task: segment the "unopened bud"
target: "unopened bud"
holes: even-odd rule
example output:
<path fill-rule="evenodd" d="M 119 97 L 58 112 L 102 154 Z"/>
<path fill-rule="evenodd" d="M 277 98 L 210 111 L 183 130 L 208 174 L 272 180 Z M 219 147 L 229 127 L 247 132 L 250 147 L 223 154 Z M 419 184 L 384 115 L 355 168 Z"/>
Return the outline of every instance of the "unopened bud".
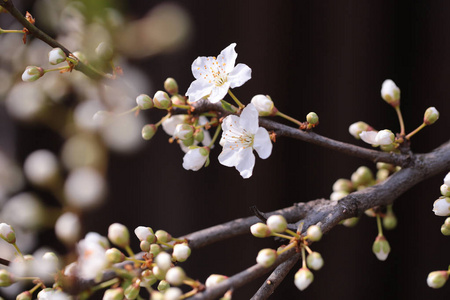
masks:
<path fill-rule="evenodd" d="M 274 232 L 280 233 L 284 232 L 287 228 L 287 222 L 285 218 L 281 215 L 272 215 L 267 219 L 266 223 L 269 229 L 270 230 Z"/>
<path fill-rule="evenodd" d="M 155 134 L 158 128 L 156 125 L 152 124 L 146 124 L 142 129 L 142 138 L 145 140 L 150 140 Z"/>
<path fill-rule="evenodd" d="M 152 272 L 157 279 L 160 280 L 164 280 L 167 270 L 164 270 L 157 266 L 155 266 L 152 268 Z"/>
<path fill-rule="evenodd" d="M 368 131 L 372 129 L 367 123 L 360 121 L 359 121 L 350 125 L 349 129 L 349 133 L 357 139 L 360 139 L 360 133 L 364 131 Z"/>
<path fill-rule="evenodd" d="M 385 180 L 390 176 L 390 172 L 386 169 L 382 169 L 378 170 L 376 174 L 376 178 L 378 182 L 381 182 Z"/>
<path fill-rule="evenodd" d="M 444 184 L 448 186 L 450 186 L 450 171 L 444 178 Z"/>
<path fill-rule="evenodd" d="M 430 273 L 429 274 L 427 278 L 427 283 L 429 287 L 437 289 L 437 288 L 441 288 L 445 284 L 449 277 L 449 272 L 447 271 L 434 271 Z"/>
<path fill-rule="evenodd" d="M 311 241 L 312 241 L 316 242 L 320 240 L 322 236 L 322 231 L 320 227 L 316 225 L 312 225 L 306 230 L 307 238 Z"/>
<path fill-rule="evenodd" d="M 353 217 L 351 218 L 345 219 L 342 224 L 346 227 L 352 227 L 356 226 L 357 222 L 358 224 L 359 218 L 357 217 Z"/>
<path fill-rule="evenodd" d="M 157 240 L 162 242 L 167 243 L 171 241 L 172 240 L 172 236 L 167 232 L 163 230 L 159 230 L 155 232 L 155 236 L 157 237 Z"/>
<path fill-rule="evenodd" d="M 194 139 L 199 142 L 202 142 L 204 139 L 204 130 L 200 128 L 201 129 L 196 129 L 193 135 Z"/>
<path fill-rule="evenodd" d="M 318 115 L 314 112 L 309 112 L 311 113 L 307 114 L 306 119 L 309 124 L 316 125 L 319 123 L 319 119 Z"/>
<path fill-rule="evenodd" d="M 154 96 L 153 98 L 154 106 L 160 109 L 166 109 L 170 108 L 172 104 L 171 100 L 166 92 L 161 91 L 157 91 Z"/>
<path fill-rule="evenodd" d="M 446 197 L 450 197 L 450 187 L 445 184 L 441 185 L 440 189 L 442 196 Z"/>
<path fill-rule="evenodd" d="M 251 102 L 257 110 L 259 115 L 262 116 L 268 116 L 273 115 L 276 111 L 273 101 L 268 96 L 262 95 L 260 95 L 262 94 L 254 96 L 251 100 Z"/>
<path fill-rule="evenodd" d="M 183 123 L 179 124 L 178 124 L 175 129 L 174 136 L 175 137 L 181 140 L 187 140 L 192 138 L 195 128 L 191 125 Z"/>
<path fill-rule="evenodd" d="M 137 298 L 139 294 L 140 288 L 139 284 L 135 283 L 133 283 L 127 287 L 124 291 L 124 295 L 127 299 L 132 300 L 136 299 Z"/>
<path fill-rule="evenodd" d="M 380 261 L 385 261 L 387 258 L 390 252 L 390 246 L 388 242 L 384 236 L 380 235 L 378 235 L 373 245 L 372 250 L 373 252 Z"/>
<path fill-rule="evenodd" d="M 158 291 L 162 292 L 168 289 L 169 287 L 170 289 L 170 285 L 169 282 L 165 280 L 161 280 L 158 285 L 157 287 Z"/>
<path fill-rule="evenodd" d="M 257 256 L 256 260 L 258 264 L 266 268 L 267 268 L 273 265 L 278 255 L 276 250 L 268 248 L 266 248 L 261 250 L 260 250 Z"/>
<path fill-rule="evenodd" d="M 353 186 L 351 181 L 347 179 L 341 178 L 334 183 L 332 188 L 334 192 L 343 191 L 349 193 L 353 190 Z"/>
<path fill-rule="evenodd" d="M 156 256 L 155 261 L 158 267 L 163 270 L 166 271 L 171 267 L 172 263 L 171 259 L 171 255 L 165 252 L 161 252 Z"/>
<path fill-rule="evenodd" d="M 18 295 L 17 294 L 16 300 L 30 300 L 32 299 L 32 295 L 29 291 L 25 291 L 23 292 Z"/>
<path fill-rule="evenodd" d="M 65 53 L 62 49 L 58 48 L 53 48 L 48 54 L 49 59 L 49 63 L 52 65 L 56 65 L 65 61 L 67 57 Z"/>
<path fill-rule="evenodd" d="M 8 271 L 4 269 L 0 269 L 0 287 L 7 287 L 14 283 L 13 277 L 12 276 Z"/>
<path fill-rule="evenodd" d="M 395 215 L 392 211 L 388 211 L 382 220 L 383 224 L 383 227 L 387 230 L 391 230 L 396 228 L 397 226 L 397 219 Z"/>
<path fill-rule="evenodd" d="M 182 243 L 180 244 L 175 244 L 173 250 L 172 257 L 176 260 L 180 262 L 183 262 L 187 260 L 191 253 L 191 250 L 187 243 Z"/>
<path fill-rule="evenodd" d="M 156 238 L 156 237 L 151 227 L 139 226 L 134 230 L 135 235 L 137 236 L 140 241 L 146 241 L 150 243 L 150 244 L 155 242 Z"/>
<path fill-rule="evenodd" d="M 111 248 L 107 250 L 106 250 L 105 254 L 108 261 L 112 264 L 113 264 L 125 261 L 125 256 L 119 249 L 115 248 Z"/>
<path fill-rule="evenodd" d="M 450 197 L 446 197 L 442 196 L 435 201 L 433 205 L 433 212 L 438 216 L 449 216 L 450 214 Z"/>
<path fill-rule="evenodd" d="M 156 257 L 162 250 L 161 246 L 157 244 L 151 244 L 150 246 L 150 250 L 148 252 L 154 257 Z"/>
<path fill-rule="evenodd" d="M 141 280 L 142 278 L 141 285 L 142 286 L 148 286 L 146 287 L 153 285 L 158 280 L 151 270 L 144 270 L 141 274 Z"/>
<path fill-rule="evenodd" d="M 439 113 L 435 107 L 430 107 L 425 111 L 424 118 L 424 122 L 426 125 L 430 125 L 436 122 L 439 118 Z"/>
<path fill-rule="evenodd" d="M 175 287 L 171 287 L 165 291 L 164 296 L 164 300 L 179 300 L 183 293 L 182 292 L 179 288 Z M 153 300 L 153 298 L 151 299 Z"/>
<path fill-rule="evenodd" d="M 150 250 L 150 245 L 152 245 L 148 242 L 144 240 L 140 242 L 140 249 L 145 252 L 149 252 Z"/>
<path fill-rule="evenodd" d="M 228 278 L 227 276 L 216 274 L 212 274 L 206 279 L 205 284 L 206 288 L 209 288 L 214 286 L 220 283 Z"/>
<path fill-rule="evenodd" d="M 178 95 L 173 95 L 171 98 L 172 103 L 178 105 L 186 105 L 186 100 L 182 95 L 176 94 Z"/>
<path fill-rule="evenodd" d="M 302 291 L 308 287 L 313 281 L 314 279 L 313 273 L 307 268 L 302 267 L 304 268 L 299 269 L 295 275 L 294 278 L 294 282 L 297 288 Z"/>
<path fill-rule="evenodd" d="M 441 233 L 446 236 L 449 236 L 450 234 L 450 217 L 447 217 L 444 223 L 441 227 Z"/>
<path fill-rule="evenodd" d="M 396 107 L 400 105 L 400 90 L 396 85 L 391 79 L 388 79 L 383 82 L 381 90 L 381 96 L 385 101 L 391 105 L 391 106 Z"/>
<path fill-rule="evenodd" d="M 112 288 L 114 289 L 109 289 L 105 291 L 104 295 L 102 300 L 120 300 L 124 299 L 124 292 L 123 288 Z"/>
<path fill-rule="evenodd" d="M 15 232 L 12 226 L 8 224 L 4 223 L 0 223 L 0 238 L 1 238 L 7 242 L 12 244 L 16 242 L 16 237 Z"/>
<path fill-rule="evenodd" d="M 118 223 L 114 223 L 109 226 L 108 231 L 108 237 L 111 242 L 116 245 L 123 248 L 129 246 L 129 233 L 128 228 L 123 225 Z"/>
<path fill-rule="evenodd" d="M 166 79 L 164 83 L 164 88 L 169 94 L 174 95 L 178 94 L 178 85 L 175 79 L 169 77 L 169 78 Z"/>
<path fill-rule="evenodd" d="M 26 82 L 32 82 L 37 80 L 43 76 L 45 74 L 44 69 L 41 68 L 36 66 L 27 66 L 23 74 L 22 75 L 22 80 Z"/>
<path fill-rule="evenodd" d="M 337 192 L 333 192 L 330 196 L 330 200 L 333 201 L 337 201 L 347 196 L 350 193 L 343 191 L 335 191 Z"/>
<path fill-rule="evenodd" d="M 320 253 L 316 252 L 311 252 L 307 257 L 307 263 L 308 267 L 314 270 L 320 270 L 324 264 L 324 261 Z"/>
<path fill-rule="evenodd" d="M 148 95 L 144 94 L 140 94 L 140 95 L 136 97 L 136 102 L 140 110 L 145 110 L 153 108 L 154 104 L 153 101 Z"/>
<path fill-rule="evenodd" d="M 174 286 L 178 286 L 181 285 L 186 278 L 186 275 L 184 271 L 181 267 L 177 266 L 172 268 L 171 268 L 167 271 L 166 275 L 165 279 L 166 277 L 167 282 Z"/>
<path fill-rule="evenodd" d="M 367 167 L 365 166 L 360 166 L 351 176 L 351 180 L 354 186 L 364 185 L 368 185 L 374 180 L 372 171 Z"/>
<path fill-rule="evenodd" d="M 263 238 L 271 236 L 272 232 L 271 231 L 267 225 L 263 223 L 259 223 L 252 225 L 250 228 L 250 230 L 253 236 L 260 238 Z"/>

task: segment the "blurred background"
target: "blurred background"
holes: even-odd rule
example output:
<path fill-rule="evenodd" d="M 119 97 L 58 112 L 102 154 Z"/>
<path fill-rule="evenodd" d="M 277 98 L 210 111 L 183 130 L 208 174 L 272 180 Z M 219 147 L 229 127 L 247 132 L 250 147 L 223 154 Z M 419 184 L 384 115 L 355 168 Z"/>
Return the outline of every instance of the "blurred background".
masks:
<path fill-rule="evenodd" d="M 32 38 L 23 46 L 21 34 L 2 34 L 0 38 L 0 222 L 13 222 L 10 218 L 38 221 L 20 225 L 19 244 L 30 253 L 45 245 L 64 255 L 73 249 L 73 241 L 61 242 L 52 227 L 61 213 L 60 197 L 70 188 L 63 188 L 65 178 L 72 178 L 72 189 L 92 188 L 104 201 L 95 205 L 68 209 L 81 217 L 80 238 L 92 230 L 106 236 L 109 224 L 116 222 L 124 224 L 131 230 L 140 225 L 166 230 L 176 237 L 251 214 L 249 207 L 255 204 L 263 213 L 289 206 L 294 203 L 328 197 L 337 178 L 348 178 L 362 164 L 376 171 L 373 163 L 294 140 L 278 137 L 269 160 L 257 159 L 252 178 L 244 180 L 235 169 L 221 166 L 216 159 L 222 147 L 211 149 L 211 165 L 196 172 L 183 170 L 183 153 L 177 145 L 168 143 L 169 137 L 161 128 L 151 141 L 143 141 L 139 133 L 144 124 L 158 122 L 165 114 L 159 110 L 142 111 L 137 118 L 132 114 L 103 128 L 91 120 L 98 110 L 124 111 L 134 106 L 134 98 L 141 93 L 152 95 L 162 88 L 166 77 L 175 78 L 183 95 L 193 80 L 190 66 L 197 56 L 214 56 L 231 43 L 237 43 L 238 62 L 252 67 L 252 79 L 232 92 L 246 105 L 256 93 L 270 95 L 280 111 L 304 121 L 307 113 L 314 111 L 319 115 L 320 125 L 313 131 L 328 137 L 366 147 L 370 146 L 354 139 L 348 132 L 349 124 L 362 120 L 378 129 L 399 130 L 396 112 L 380 98 L 381 83 L 389 77 L 401 88 L 401 105 L 407 133 L 419 126 L 428 107 L 434 106 L 440 111 L 441 119 L 415 136 L 410 147 L 416 153 L 428 152 L 448 140 L 450 124 L 449 111 L 450 39 L 448 35 L 450 3 L 443 1 L 254 1 L 40 1 L 13 1 L 22 12 L 29 10 L 36 19 L 35 23 L 73 51 L 82 51 L 89 61 L 107 69 L 95 56 L 95 49 L 102 41 L 114 48 L 114 65 L 122 67 L 124 74 L 113 87 L 104 88 L 78 72 L 67 74 L 47 74 L 35 83 L 22 83 L 20 76 L 27 65 L 48 66 L 47 55 L 50 47 Z M 378 261 L 371 250 L 377 231 L 375 219 L 363 216 L 355 228 L 338 226 L 311 247 L 322 254 L 326 265 L 314 274 L 314 283 L 301 293 L 293 284 L 294 273 L 300 268 L 300 261 L 270 299 L 363 299 L 442 299 L 450 294 L 449 285 L 435 291 L 427 286 L 426 277 L 430 271 L 446 269 L 449 263 L 450 240 L 439 232 L 445 218 L 435 216 L 431 210 L 446 172 L 421 183 L 400 197 L 393 207 L 399 221 L 396 229 L 384 233 L 393 249 L 385 262 Z M 195 251 L 183 266 L 191 278 L 203 281 L 212 273 L 232 275 L 254 264 L 257 252 L 262 248 L 279 246 L 275 241 L 254 238 L 250 234 Z M 59 186 L 34 183 L 20 171 L 30 153 L 44 148 L 54 154 L 61 172 Z M 233 299 L 250 299 L 266 278 L 262 276 L 258 281 L 235 291 Z M 0 14 L 0 28 L 21 29 L 20 25 L 7 14 Z M 0 241 L 2 255 L 11 250 Z M 132 246 L 138 252 L 138 241 L 134 238 Z M 87 174 L 73 175 L 82 168 Z"/>

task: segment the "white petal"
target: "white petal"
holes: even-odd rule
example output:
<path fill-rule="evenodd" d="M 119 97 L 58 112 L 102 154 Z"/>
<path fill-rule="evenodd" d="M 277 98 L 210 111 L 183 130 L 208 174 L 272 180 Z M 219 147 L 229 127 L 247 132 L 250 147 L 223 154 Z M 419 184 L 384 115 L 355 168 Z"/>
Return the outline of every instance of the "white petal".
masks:
<path fill-rule="evenodd" d="M 378 132 L 375 138 L 375 144 L 380 145 L 389 145 L 393 143 L 395 137 L 393 133 L 389 130 L 382 130 Z"/>
<path fill-rule="evenodd" d="M 229 84 L 228 82 L 220 86 L 214 86 L 210 95 L 208 98 L 208 99 L 211 103 L 215 103 L 218 102 L 223 99 L 226 95 L 229 89 Z"/>
<path fill-rule="evenodd" d="M 243 110 L 240 116 L 239 122 L 240 126 L 248 132 L 252 134 L 256 133 L 259 127 L 259 122 L 258 117 L 259 115 L 257 110 L 254 106 L 254 105 L 250 103 Z"/>
<path fill-rule="evenodd" d="M 444 184 L 448 186 L 450 186 L 450 172 L 445 176 L 444 180 Z"/>
<path fill-rule="evenodd" d="M 364 131 L 360 133 L 360 137 L 364 142 L 374 145 L 372 144 L 376 144 L 375 140 L 378 132 L 376 131 Z"/>
<path fill-rule="evenodd" d="M 260 126 L 255 135 L 253 148 L 255 149 L 258 154 L 260 158 L 264 159 L 268 158 L 271 154 L 272 148 L 273 147 L 271 142 L 270 137 L 266 129 Z"/>
<path fill-rule="evenodd" d="M 176 126 L 181 123 L 184 123 L 186 119 L 187 115 L 174 115 L 169 118 L 164 120 L 161 125 L 162 125 L 163 129 L 168 135 L 172 136 L 174 135 Z"/>
<path fill-rule="evenodd" d="M 199 57 L 192 63 L 191 68 L 194 78 L 199 79 L 204 79 L 205 75 L 212 76 L 210 75 L 210 70 L 209 66 L 210 66 L 213 59 L 212 57 Z"/>
<path fill-rule="evenodd" d="M 233 69 L 235 65 L 236 57 L 237 59 L 237 54 L 234 48 L 236 47 L 236 43 L 233 43 L 229 45 L 229 46 L 222 50 L 217 59 L 220 63 L 225 63 L 225 71 L 226 73 L 230 73 Z"/>
<path fill-rule="evenodd" d="M 243 64 L 238 64 L 228 75 L 228 82 L 230 83 L 230 87 L 233 88 L 241 86 L 247 81 L 252 78 L 251 77 L 251 70 L 247 65 Z"/>
<path fill-rule="evenodd" d="M 205 129 L 204 132 L 204 137 L 202 143 L 203 145 L 208 146 L 210 145 L 212 140 L 209 131 Z M 202 125 L 206 125 L 204 124 L 208 123 L 208 119 L 206 117 L 202 116 L 200 116 L 199 119 L 199 124 Z M 213 146 L 210 148 L 213 148 L 214 144 Z"/>
<path fill-rule="evenodd" d="M 188 96 L 190 102 L 194 102 L 199 100 L 204 97 L 210 94 L 214 87 L 214 84 L 210 83 L 207 82 L 201 79 L 196 79 L 198 80 L 193 81 L 188 89 L 186 93 L 186 96 Z"/>
<path fill-rule="evenodd" d="M 238 152 L 240 151 L 231 150 L 233 149 L 226 147 L 226 144 L 225 144 L 223 149 L 219 156 L 218 157 L 219 162 L 223 165 L 230 167 L 232 167 L 236 166 L 239 162 L 240 156 Z"/>
<path fill-rule="evenodd" d="M 183 159 L 183 168 L 187 170 L 190 170 L 197 171 L 201 168 L 202 168 L 206 161 L 207 157 L 207 156 L 202 155 L 200 152 L 200 148 L 196 148 L 188 151 L 185 155 Z"/>
<path fill-rule="evenodd" d="M 230 127 L 235 126 L 235 128 L 238 128 L 239 126 L 239 122 L 240 118 L 237 116 L 233 115 L 229 115 L 223 119 L 222 125 L 222 129 L 224 133 L 230 129 Z"/>
<path fill-rule="evenodd" d="M 240 172 L 240 174 L 244 179 L 248 178 L 252 176 L 252 172 L 255 164 L 255 157 L 253 153 L 253 149 L 251 148 L 247 148 L 240 151 L 239 151 L 240 156 L 239 163 L 236 165 L 236 169 Z"/>

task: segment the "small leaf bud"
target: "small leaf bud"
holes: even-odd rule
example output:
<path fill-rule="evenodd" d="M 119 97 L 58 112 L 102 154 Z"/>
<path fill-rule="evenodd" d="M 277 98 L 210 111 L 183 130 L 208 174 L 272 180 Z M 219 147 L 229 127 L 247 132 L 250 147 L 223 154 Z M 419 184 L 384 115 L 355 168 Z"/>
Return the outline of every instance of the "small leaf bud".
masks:
<path fill-rule="evenodd" d="M 267 116 L 274 115 L 277 111 L 275 107 L 273 102 L 270 97 L 261 94 L 254 96 L 251 100 L 251 102 L 257 110 L 259 115 L 262 116 Z"/>
<path fill-rule="evenodd" d="M 112 264 L 113 264 L 125 261 L 125 256 L 119 249 L 115 248 L 111 248 L 107 250 L 106 250 L 105 254 L 108 261 Z"/>
<path fill-rule="evenodd" d="M 343 191 L 335 191 L 337 192 L 333 192 L 330 196 L 330 200 L 333 201 L 337 201 L 347 196 L 350 193 Z"/>
<path fill-rule="evenodd" d="M 450 197 L 450 187 L 445 184 L 441 185 L 440 189 L 442 196 L 446 197 Z"/>
<path fill-rule="evenodd" d="M 391 79 L 388 79 L 383 82 L 381 90 L 381 96 L 385 101 L 391 105 L 391 106 L 396 107 L 400 105 L 400 90 L 396 85 Z"/>
<path fill-rule="evenodd" d="M 370 131 L 372 128 L 367 123 L 360 121 L 354 123 L 349 126 L 349 133 L 357 139 L 360 139 L 360 133 L 364 131 Z"/>
<path fill-rule="evenodd" d="M 433 212 L 438 216 L 449 216 L 450 214 L 450 197 L 446 197 L 442 196 L 436 200 L 433 205 Z"/>
<path fill-rule="evenodd" d="M 373 245 L 372 250 L 373 252 L 380 261 L 385 261 L 387 258 L 390 252 L 390 246 L 388 242 L 384 236 L 380 235 L 378 235 Z"/>
<path fill-rule="evenodd" d="M 157 287 L 158 291 L 163 292 L 169 288 L 170 288 L 170 286 L 169 282 L 165 280 L 161 280 L 158 285 Z"/>
<path fill-rule="evenodd" d="M 58 48 L 53 48 L 48 54 L 49 59 L 49 63 L 52 65 L 56 65 L 65 61 L 67 57 L 65 53 L 62 49 Z"/>
<path fill-rule="evenodd" d="M 145 110 L 153 108 L 154 104 L 153 101 L 148 95 L 144 94 L 141 94 L 136 97 L 136 102 L 140 110 Z"/>
<path fill-rule="evenodd" d="M 159 230 L 155 232 L 155 236 L 157 237 L 157 241 L 160 241 L 166 243 L 170 242 L 172 240 L 172 236 L 167 232 L 163 230 Z"/>
<path fill-rule="evenodd" d="M 191 250 L 187 243 L 183 243 L 181 244 L 175 244 L 173 250 L 172 257 L 176 260 L 180 262 L 183 262 L 187 260 L 191 253 Z"/>
<path fill-rule="evenodd" d="M 15 282 L 12 275 L 6 270 L 4 269 L 0 269 L 0 287 L 7 287 L 14 283 Z"/>
<path fill-rule="evenodd" d="M 178 86 L 177 82 L 172 78 L 170 77 L 166 79 L 164 83 L 164 88 L 169 94 L 174 95 L 178 94 Z"/>
<path fill-rule="evenodd" d="M 347 179 L 341 178 L 334 183 L 332 188 L 334 192 L 343 191 L 349 193 L 353 190 L 353 186 L 351 181 Z"/>
<path fill-rule="evenodd" d="M 429 274 L 427 278 L 427 283 L 429 287 L 436 289 L 441 288 L 445 284 L 449 277 L 449 275 L 448 271 L 434 271 L 430 273 Z"/>
<path fill-rule="evenodd" d="M 360 166 L 351 176 L 351 180 L 354 186 L 364 185 L 368 185 L 369 184 L 374 180 L 372 171 L 367 167 L 365 166 Z"/>
<path fill-rule="evenodd" d="M 172 263 L 171 259 L 171 255 L 165 252 L 161 252 L 156 256 L 155 261 L 155 262 L 159 268 L 165 271 L 166 271 L 171 267 Z"/>
<path fill-rule="evenodd" d="M 321 269 L 324 264 L 324 261 L 320 253 L 316 252 L 311 252 L 307 257 L 307 264 L 310 269 L 316 270 L 316 271 Z"/>
<path fill-rule="evenodd" d="M 269 229 L 270 230 L 274 232 L 280 233 L 284 232 L 287 228 L 287 222 L 285 218 L 281 215 L 272 215 L 267 219 L 266 223 Z"/>
<path fill-rule="evenodd" d="M 95 51 L 97 55 L 100 59 L 104 61 L 109 61 L 113 59 L 114 53 L 113 49 L 110 44 L 105 42 L 101 42 L 96 48 Z"/>
<path fill-rule="evenodd" d="M 307 238 L 311 241 L 312 241 L 316 242 L 320 240 L 322 236 L 322 231 L 320 227 L 316 225 L 312 225 L 306 230 Z"/>
<path fill-rule="evenodd" d="M 167 271 L 166 275 L 166 279 L 171 285 L 176 286 L 182 285 L 184 280 L 186 279 L 186 275 L 184 271 L 181 267 L 177 266 L 172 268 L 171 268 Z"/>
<path fill-rule="evenodd" d="M 134 232 L 140 241 L 146 241 L 150 243 L 150 244 L 155 242 L 156 238 L 156 237 L 151 227 L 139 226 L 135 228 Z"/>
<path fill-rule="evenodd" d="M 430 125 L 436 122 L 439 118 L 439 113 L 435 107 L 430 107 L 425 111 L 424 118 L 424 122 L 426 125 Z"/>
<path fill-rule="evenodd" d="M 206 288 L 209 288 L 215 286 L 228 278 L 228 277 L 223 275 L 217 274 L 212 274 L 206 279 L 205 284 Z"/>
<path fill-rule="evenodd" d="M 8 224 L 4 223 L 0 223 L 0 238 L 1 238 L 7 242 L 12 244 L 16 242 L 16 235 L 14 230 L 12 226 Z"/>
<path fill-rule="evenodd" d="M 391 230 L 396 228 L 397 226 L 397 219 L 395 215 L 392 211 L 388 211 L 382 220 L 383 226 L 386 230 Z"/>
<path fill-rule="evenodd" d="M 172 104 L 171 100 L 166 92 L 161 91 L 157 91 L 154 96 L 153 98 L 154 106 L 160 109 L 164 109 L 166 110 L 170 108 Z"/>
<path fill-rule="evenodd" d="M 294 282 L 297 288 L 302 291 L 304 290 L 313 282 L 314 278 L 313 273 L 307 268 L 300 268 L 296 273 L 294 277 Z"/>
<path fill-rule="evenodd" d="M 22 75 L 22 80 L 26 82 L 32 82 L 37 80 L 43 76 L 45 74 L 44 69 L 41 68 L 36 66 L 27 66 L 23 74 Z"/>
<path fill-rule="evenodd" d="M 351 218 L 345 219 L 342 224 L 346 227 L 352 227 L 356 226 L 357 222 L 358 224 L 359 218 L 357 217 L 353 217 Z"/>
<path fill-rule="evenodd" d="M 263 223 L 259 223 L 252 225 L 250 228 L 250 230 L 253 236 L 260 238 L 263 238 L 271 236 L 272 232 L 271 231 L 267 225 Z"/>
<path fill-rule="evenodd" d="M 17 294 L 16 300 L 32 300 L 32 295 L 29 291 L 25 291 L 23 292 L 18 295 Z"/>
<path fill-rule="evenodd" d="M 127 287 L 124 291 L 124 295 L 127 299 L 132 300 L 136 299 L 138 296 L 139 295 L 140 287 L 138 283 L 133 283 Z"/>
<path fill-rule="evenodd" d="M 306 119 L 308 123 L 313 125 L 317 125 L 319 121 L 319 119 L 318 115 L 314 112 L 311 112 L 307 114 Z"/>
<path fill-rule="evenodd" d="M 129 244 L 129 233 L 128 228 L 123 225 L 118 223 L 114 223 L 109 226 L 108 231 L 108 237 L 111 242 L 116 245 L 123 248 L 127 247 Z"/>
<path fill-rule="evenodd" d="M 256 260 L 258 265 L 260 265 L 266 268 L 267 268 L 273 265 L 278 255 L 276 250 L 268 248 L 267 248 L 260 250 L 257 256 Z"/>
<path fill-rule="evenodd" d="M 122 300 L 124 297 L 124 292 L 123 288 L 112 288 L 114 289 L 109 289 L 105 291 L 104 295 L 102 300 Z"/>
<path fill-rule="evenodd" d="M 158 128 L 156 125 L 152 124 L 146 124 L 142 129 L 142 138 L 145 140 L 150 140 L 155 134 Z"/>

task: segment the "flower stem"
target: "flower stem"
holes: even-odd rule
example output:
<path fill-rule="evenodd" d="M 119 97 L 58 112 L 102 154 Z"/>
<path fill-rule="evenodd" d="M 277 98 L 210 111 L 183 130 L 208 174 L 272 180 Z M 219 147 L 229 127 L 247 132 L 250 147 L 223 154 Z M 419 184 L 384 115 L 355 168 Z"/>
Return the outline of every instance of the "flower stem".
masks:
<path fill-rule="evenodd" d="M 286 228 L 286 233 L 290 234 L 296 238 L 297 238 L 297 239 L 301 237 L 296 233 L 291 230 L 287 229 Z"/>
<path fill-rule="evenodd" d="M 128 245 L 124 247 L 126 248 L 125 249 L 128 254 L 131 258 L 134 258 L 134 254 L 135 255 L 130 246 Z"/>
<path fill-rule="evenodd" d="M 0 28 L 0 34 L 7 33 L 22 33 L 23 35 L 24 31 L 22 30 L 5 30 Z"/>
<path fill-rule="evenodd" d="M 94 291 L 109 287 L 119 282 L 119 280 L 118 278 L 114 278 L 108 281 L 103 282 L 91 288 L 91 291 Z"/>
<path fill-rule="evenodd" d="M 280 255 L 286 251 L 296 246 L 297 243 L 296 242 L 292 242 L 281 250 L 279 251 L 277 251 L 277 255 Z"/>
<path fill-rule="evenodd" d="M 380 214 L 377 214 L 376 216 L 377 220 L 378 234 L 378 236 L 383 236 L 383 232 L 381 223 L 381 219 Z"/>
<path fill-rule="evenodd" d="M 131 258 L 127 257 L 126 259 L 125 257 L 125 260 L 130 261 L 137 263 L 145 263 L 145 262 L 144 260 L 134 259 L 136 258 Z"/>
<path fill-rule="evenodd" d="M 160 121 L 155 124 L 156 127 L 159 127 L 163 121 L 164 121 L 170 117 L 171 115 L 170 113 L 168 114 L 162 118 L 161 117 Z"/>
<path fill-rule="evenodd" d="M 15 242 L 13 243 L 12 244 L 20 256 L 23 258 L 23 254 L 22 253 Z"/>
<path fill-rule="evenodd" d="M 405 135 L 405 128 L 403 119 L 402 114 L 400 108 L 400 106 L 396 106 L 395 109 L 397 113 L 400 125 L 401 130 L 400 133 L 401 136 Z"/>
<path fill-rule="evenodd" d="M 44 284 L 41 282 L 39 282 L 39 283 L 34 286 L 34 287 L 29 290 L 29 293 L 32 294 L 41 286 Z"/>
<path fill-rule="evenodd" d="M 299 121 L 285 114 L 280 112 L 281 111 L 277 111 L 275 115 L 286 119 L 300 126 L 303 124 Z"/>
<path fill-rule="evenodd" d="M 115 116 L 121 116 L 137 111 L 139 108 L 139 106 L 136 106 L 124 112 L 119 113 Z"/>
<path fill-rule="evenodd" d="M 60 67 L 52 69 L 46 69 L 45 68 L 44 73 L 47 73 L 53 71 L 59 71 L 63 70 L 68 69 L 71 67 L 69 66 L 63 66 L 65 67 Z"/>
<path fill-rule="evenodd" d="M 309 254 L 311 254 L 313 252 L 308 246 L 304 245 L 304 247 Z"/>
<path fill-rule="evenodd" d="M 422 123 L 420 126 L 406 136 L 405 139 L 409 140 L 410 138 L 422 129 L 427 125 L 426 123 Z"/>
<path fill-rule="evenodd" d="M 308 267 L 306 265 L 305 253 L 305 249 L 302 245 L 301 249 L 302 259 L 302 267 L 304 268 Z"/>
<path fill-rule="evenodd" d="M 229 88 L 228 93 L 233 99 L 239 107 L 241 109 L 245 107 L 245 105 L 243 105 L 231 91 Z"/>
<path fill-rule="evenodd" d="M 275 236 L 283 238 L 290 240 L 292 239 L 292 236 L 282 234 L 273 232 L 270 234 L 273 236 Z"/>
<path fill-rule="evenodd" d="M 168 243 L 157 240 L 157 243 L 168 247 L 171 248 L 175 247 L 174 246 Z"/>
<path fill-rule="evenodd" d="M 211 148 L 214 144 L 219 135 L 219 134 L 221 130 L 221 125 L 219 124 L 216 129 L 216 131 L 212 139 L 210 145 L 209 143 L 208 148 Z"/>
<path fill-rule="evenodd" d="M 181 296 L 179 299 L 186 299 L 198 293 L 198 289 L 196 288 L 195 288 Z"/>

